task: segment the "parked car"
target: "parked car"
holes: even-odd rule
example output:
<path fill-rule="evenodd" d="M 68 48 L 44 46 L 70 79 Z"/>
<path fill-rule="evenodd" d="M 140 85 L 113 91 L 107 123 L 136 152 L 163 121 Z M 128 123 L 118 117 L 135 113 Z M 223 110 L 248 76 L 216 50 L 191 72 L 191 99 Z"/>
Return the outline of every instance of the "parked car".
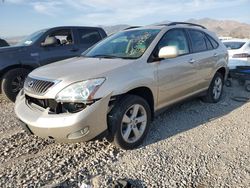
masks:
<path fill-rule="evenodd" d="M 227 76 L 228 70 L 227 66 L 228 54 L 225 47 L 215 35 L 202 26 L 188 23 L 173 22 L 169 24 L 143 27 L 130 29 L 119 32 L 105 39 L 84 53 L 81 57 L 63 61 L 39 68 L 30 73 L 25 82 L 24 88 L 18 95 L 15 106 L 15 113 L 21 121 L 24 128 L 30 133 L 46 138 L 54 139 L 60 142 L 69 142 L 88 141 L 106 133 L 108 139 L 123 149 L 131 149 L 137 147 L 143 140 L 149 128 L 150 122 L 159 112 L 173 104 L 193 96 L 203 96 L 205 101 L 215 103 L 220 100 L 223 90 L 223 83 Z"/>
<path fill-rule="evenodd" d="M 229 40 L 223 41 L 223 44 L 227 47 L 229 55 L 229 63 L 228 65 L 230 70 L 236 69 L 236 66 L 250 66 L 250 40 L 248 39 L 231 39 L 233 40 Z"/>
<path fill-rule="evenodd" d="M 23 86 L 24 80 L 28 73 L 34 69 L 41 66 L 61 60 L 81 55 L 80 54 L 84 51 L 93 45 L 107 36 L 105 32 L 102 28 L 94 27 L 56 27 L 54 28 L 44 29 L 36 32 L 27 37 L 18 43 L 17 45 L 3 48 L 0 49 L 0 82 L 1 86 L 0 93 L 2 92 L 6 97 L 12 101 L 15 101 L 16 96 L 20 90 Z"/>
<path fill-rule="evenodd" d="M 0 49 L 2 47 L 9 46 L 9 45 L 5 40 L 0 38 Z"/>

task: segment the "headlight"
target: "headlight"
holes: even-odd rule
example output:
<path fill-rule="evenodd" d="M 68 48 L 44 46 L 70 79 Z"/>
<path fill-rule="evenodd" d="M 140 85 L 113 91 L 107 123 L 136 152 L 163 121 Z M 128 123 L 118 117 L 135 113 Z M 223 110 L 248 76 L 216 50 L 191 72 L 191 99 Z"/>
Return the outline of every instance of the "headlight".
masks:
<path fill-rule="evenodd" d="M 68 86 L 62 90 L 57 94 L 55 99 L 56 99 L 57 102 L 84 102 L 93 99 L 94 95 L 98 89 L 103 83 L 105 80 L 105 78 L 100 78 L 96 79 L 93 79 L 74 83 Z"/>

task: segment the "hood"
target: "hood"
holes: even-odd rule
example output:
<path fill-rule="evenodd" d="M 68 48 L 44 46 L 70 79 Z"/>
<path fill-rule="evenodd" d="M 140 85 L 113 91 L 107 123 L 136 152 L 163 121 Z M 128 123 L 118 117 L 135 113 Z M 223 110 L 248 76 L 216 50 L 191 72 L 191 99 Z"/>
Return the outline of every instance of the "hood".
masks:
<path fill-rule="evenodd" d="M 105 77 L 109 74 L 107 73 L 113 70 L 130 64 L 134 62 L 134 60 L 114 59 L 94 58 L 76 57 L 78 58 L 73 58 L 62 61 L 61 61 L 45 66 L 39 68 L 30 73 L 30 76 L 36 78 L 36 77 L 40 78 L 70 82 L 75 82 L 90 79 L 101 77 Z"/>
<path fill-rule="evenodd" d="M 26 47 L 23 46 L 8 46 L 4 47 L 1 47 L 0 49 L 0 53 L 4 53 L 11 52 L 11 53 L 22 49 Z"/>

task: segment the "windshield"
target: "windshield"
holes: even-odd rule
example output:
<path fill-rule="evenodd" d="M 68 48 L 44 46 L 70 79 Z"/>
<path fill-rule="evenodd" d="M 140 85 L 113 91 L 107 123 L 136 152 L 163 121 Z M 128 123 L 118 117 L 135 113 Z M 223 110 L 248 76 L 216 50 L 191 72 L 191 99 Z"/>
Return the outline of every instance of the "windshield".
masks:
<path fill-rule="evenodd" d="M 87 52 L 83 54 L 84 56 L 89 57 L 110 58 L 136 59 L 142 56 L 156 36 L 159 32 L 161 30 L 153 29 L 144 29 L 142 30 L 133 30 L 120 32 L 109 37 L 105 39 L 99 43 Z"/>
<path fill-rule="evenodd" d="M 244 42 L 223 42 L 227 49 L 230 50 L 239 49 L 246 43 Z"/>
<path fill-rule="evenodd" d="M 40 30 L 28 36 L 22 40 L 18 43 L 17 42 L 17 46 L 28 46 L 32 44 L 41 36 L 48 30 L 46 29 L 42 30 Z"/>

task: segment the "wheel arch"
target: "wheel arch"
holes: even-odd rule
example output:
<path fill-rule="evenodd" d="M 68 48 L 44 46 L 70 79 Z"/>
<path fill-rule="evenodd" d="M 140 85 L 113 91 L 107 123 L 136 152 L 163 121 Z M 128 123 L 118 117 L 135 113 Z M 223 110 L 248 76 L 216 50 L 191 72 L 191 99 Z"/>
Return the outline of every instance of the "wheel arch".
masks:
<path fill-rule="evenodd" d="M 154 117 L 154 98 L 153 93 L 150 88 L 146 87 L 138 87 L 133 89 L 132 89 L 125 93 L 126 94 L 130 94 L 135 95 L 141 97 L 147 101 L 150 107 L 152 120 Z"/>
<path fill-rule="evenodd" d="M 221 74 L 222 74 L 222 75 L 225 81 L 227 74 L 226 76 L 226 72 L 227 72 L 225 67 L 220 67 L 216 72 L 217 74 L 217 72 Z"/>

